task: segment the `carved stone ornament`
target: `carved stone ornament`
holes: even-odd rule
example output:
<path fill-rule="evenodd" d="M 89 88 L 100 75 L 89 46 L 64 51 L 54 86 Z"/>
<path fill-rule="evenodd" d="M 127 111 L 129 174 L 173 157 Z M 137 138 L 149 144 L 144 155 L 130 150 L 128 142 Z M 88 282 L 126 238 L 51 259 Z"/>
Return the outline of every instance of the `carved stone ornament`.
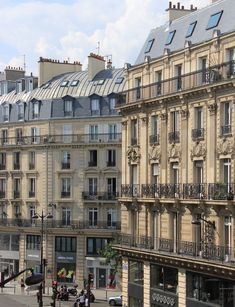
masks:
<path fill-rule="evenodd" d="M 181 113 L 182 119 L 187 119 L 189 114 L 189 113 L 188 109 L 184 108 L 185 109 L 181 109 Z"/>
<path fill-rule="evenodd" d="M 128 162 L 129 164 L 134 163 L 139 163 L 141 155 L 140 156 L 140 151 L 138 147 L 130 147 L 127 152 Z"/>
<path fill-rule="evenodd" d="M 167 119 L 167 113 L 162 113 L 161 112 L 160 117 L 162 121 L 166 121 Z"/>
<path fill-rule="evenodd" d="M 217 109 L 217 104 L 215 103 L 210 104 L 208 105 L 208 109 L 210 113 L 210 115 L 214 115 Z"/>
<path fill-rule="evenodd" d="M 160 150 L 160 148 L 154 145 L 150 148 L 149 153 L 149 160 L 152 161 L 160 160 L 161 155 Z"/>
<path fill-rule="evenodd" d="M 232 141 L 233 140 L 230 140 L 225 138 L 221 140 L 220 141 L 218 145 L 217 152 L 220 154 L 225 155 L 233 153 L 234 149 L 234 145 Z"/>
<path fill-rule="evenodd" d="M 199 142 L 194 145 L 192 150 L 191 151 L 191 159 L 193 160 L 194 157 L 202 157 L 204 160 L 206 156 L 206 147 L 204 143 Z"/>
<path fill-rule="evenodd" d="M 180 147 L 178 145 L 174 144 L 172 144 L 168 152 L 168 156 L 170 160 L 170 158 L 176 159 L 174 158 L 179 158 L 181 155 Z"/>

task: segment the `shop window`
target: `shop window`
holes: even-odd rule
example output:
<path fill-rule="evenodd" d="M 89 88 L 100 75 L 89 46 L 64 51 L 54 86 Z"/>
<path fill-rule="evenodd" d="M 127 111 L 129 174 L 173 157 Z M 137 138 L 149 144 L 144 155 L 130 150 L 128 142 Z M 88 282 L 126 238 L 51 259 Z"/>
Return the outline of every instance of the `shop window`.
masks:
<path fill-rule="evenodd" d="M 55 251 L 58 252 L 76 252 L 76 237 L 61 237 L 59 236 L 55 238 Z"/>
<path fill-rule="evenodd" d="M 40 236 L 36 235 L 27 235 L 26 238 L 26 249 L 29 250 L 39 250 L 40 248 Z"/>
<path fill-rule="evenodd" d="M 87 238 L 87 254 L 90 255 L 99 255 L 100 251 L 105 248 L 105 246 L 112 240 L 109 238 Z"/>
<path fill-rule="evenodd" d="M 129 261 L 129 282 L 132 283 L 136 284 L 143 285 L 143 264 L 142 262 L 134 261 Z"/>
<path fill-rule="evenodd" d="M 155 288 L 160 289 L 164 291 L 168 291 L 170 292 L 177 293 L 178 283 L 178 270 L 173 268 L 166 267 L 155 265 L 151 265 L 150 272 L 150 284 L 151 288 Z"/>

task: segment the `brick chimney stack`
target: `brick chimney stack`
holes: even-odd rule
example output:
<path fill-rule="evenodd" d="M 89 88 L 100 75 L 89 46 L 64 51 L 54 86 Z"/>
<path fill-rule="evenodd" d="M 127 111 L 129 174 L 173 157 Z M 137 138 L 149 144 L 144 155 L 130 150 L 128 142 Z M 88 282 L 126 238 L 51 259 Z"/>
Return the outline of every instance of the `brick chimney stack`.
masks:
<path fill-rule="evenodd" d="M 197 10 L 197 7 L 194 7 L 192 3 L 189 9 L 185 9 L 185 7 L 183 5 L 181 6 L 180 2 L 177 2 L 177 5 L 173 5 L 171 1 L 170 0 L 168 9 L 165 10 L 169 12 L 169 22 L 170 22 L 188 14 Z M 212 0 L 215 1 L 217 0 Z"/>

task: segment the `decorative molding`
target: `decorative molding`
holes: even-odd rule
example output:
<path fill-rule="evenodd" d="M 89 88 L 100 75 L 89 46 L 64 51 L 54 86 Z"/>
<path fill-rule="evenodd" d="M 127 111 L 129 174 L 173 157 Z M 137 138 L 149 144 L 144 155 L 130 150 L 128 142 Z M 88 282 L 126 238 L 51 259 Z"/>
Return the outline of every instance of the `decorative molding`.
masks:
<path fill-rule="evenodd" d="M 191 151 L 191 160 L 193 160 L 193 158 L 198 157 L 196 158 L 200 157 L 203 158 L 204 161 L 206 157 L 206 148 L 205 143 L 199 142 L 197 142 L 193 147 L 193 149 Z"/>
<path fill-rule="evenodd" d="M 149 125 L 148 124 L 148 117 L 147 116 L 144 116 L 140 117 L 140 118 L 142 122 L 142 125 L 145 126 Z"/>
<path fill-rule="evenodd" d="M 139 163 L 140 161 L 141 156 L 139 147 L 133 147 L 133 146 L 129 148 L 127 152 L 128 163 L 130 164 L 135 163 Z"/>
<path fill-rule="evenodd" d="M 148 154 L 150 162 L 158 161 L 159 163 L 161 156 L 160 148 L 158 145 L 158 147 L 154 145 L 153 144 L 149 151 L 149 154 Z"/>
<path fill-rule="evenodd" d="M 180 111 L 182 119 L 187 119 L 189 115 L 189 113 L 188 109 L 184 108 L 182 109 L 180 110 L 182 111 Z"/>
<path fill-rule="evenodd" d="M 217 108 L 217 104 L 216 103 L 212 103 L 208 105 L 208 108 L 210 115 L 214 115 L 216 112 Z"/>
<path fill-rule="evenodd" d="M 160 117 L 162 121 L 166 121 L 168 116 L 166 112 L 161 112 L 160 115 Z"/>
<path fill-rule="evenodd" d="M 123 120 L 121 123 L 122 126 L 125 130 L 127 126 L 127 120 Z"/>
<path fill-rule="evenodd" d="M 168 157 L 169 159 L 173 159 L 180 158 L 181 157 L 181 153 L 180 146 L 175 144 L 172 144 L 169 150 L 168 151 Z"/>
<path fill-rule="evenodd" d="M 227 138 L 222 138 L 224 139 L 220 140 L 219 145 L 218 143 L 217 150 L 218 154 L 226 155 L 231 154 L 233 153 L 234 149 L 234 144 L 232 140 Z"/>

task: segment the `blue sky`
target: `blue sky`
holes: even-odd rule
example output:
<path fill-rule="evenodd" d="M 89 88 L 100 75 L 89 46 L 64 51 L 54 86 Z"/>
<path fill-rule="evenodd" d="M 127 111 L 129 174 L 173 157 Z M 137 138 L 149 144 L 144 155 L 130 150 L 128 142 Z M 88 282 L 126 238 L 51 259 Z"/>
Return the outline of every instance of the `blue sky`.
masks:
<path fill-rule="evenodd" d="M 28 75 L 31 72 L 37 75 L 37 62 L 40 56 L 60 60 L 80 61 L 83 65 L 83 69 L 86 69 L 87 61 L 87 56 L 92 52 L 97 53 L 97 47 L 99 41 L 100 43 L 100 54 L 104 56 L 108 55 L 112 55 L 113 65 L 117 67 L 122 67 L 125 62 L 134 63 L 150 29 L 158 26 L 167 21 L 167 14 L 165 10 L 168 6 L 169 0 L 54 0 L 50 1 L 42 0 L 38 1 L 28 0 L 0 0 L 0 71 L 3 71 L 7 65 L 23 67 L 24 55 L 26 60 L 26 70 Z M 181 4 L 188 8 L 192 2 L 196 6 L 201 7 L 211 3 L 211 0 L 182 0 Z M 171 1 L 175 4 L 179 1 Z"/>

